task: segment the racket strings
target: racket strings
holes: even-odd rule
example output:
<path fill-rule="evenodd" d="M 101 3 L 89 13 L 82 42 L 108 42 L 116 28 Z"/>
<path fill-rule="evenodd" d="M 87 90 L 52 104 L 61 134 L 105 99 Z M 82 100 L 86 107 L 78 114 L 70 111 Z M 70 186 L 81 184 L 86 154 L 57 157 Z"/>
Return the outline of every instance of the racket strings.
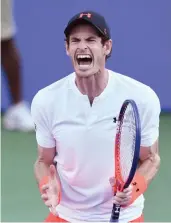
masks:
<path fill-rule="evenodd" d="M 131 169 L 134 155 L 135 145 L 136 128 L 135 121 L 134 113 L 132 109 L 132 106 L 128 104 L 125 111 L 124 111 L 125 113 L 123 117 L 121 128 L 119 132 L 120 132 L 120 165 L 122 178 L 124 182 L 127 180 L 130 170 Z"/>

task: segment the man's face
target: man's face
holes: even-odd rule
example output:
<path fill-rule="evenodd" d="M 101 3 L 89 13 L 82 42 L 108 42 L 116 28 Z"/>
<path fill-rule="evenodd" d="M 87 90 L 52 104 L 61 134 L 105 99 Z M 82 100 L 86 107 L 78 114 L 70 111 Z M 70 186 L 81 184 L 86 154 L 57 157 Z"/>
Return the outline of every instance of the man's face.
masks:
<path fill-rule="evenodd" d="M 102 43 L 101 37 L 98 36 L 96 31 L 91 25 L 85 24 L 82 24 L 75 26 L 72 30 L 69 37 L 69 44 L 66 43 L 66 47 L 67 55 L 69 55 L 72 61 L 74 69 L 77 74 L 78 75 L 82 77 L 88 77 L 104 69 L 105 67 L 105 61 L 106 55 L 110 54 L 112 44 L 111 40 L 106 41 L 104 45 Z"/>

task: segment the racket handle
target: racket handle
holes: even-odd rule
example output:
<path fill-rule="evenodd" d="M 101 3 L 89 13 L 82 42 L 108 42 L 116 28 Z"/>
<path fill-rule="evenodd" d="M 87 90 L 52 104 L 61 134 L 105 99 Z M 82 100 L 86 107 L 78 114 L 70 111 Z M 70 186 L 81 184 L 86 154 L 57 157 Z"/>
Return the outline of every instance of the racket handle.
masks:
<path fill-rule="evenodd" d="M 118 204 L 113 204 L 112 212 L 110 222 L 118 222 L 119 221 L 120 209 L 120 205 Z"/>

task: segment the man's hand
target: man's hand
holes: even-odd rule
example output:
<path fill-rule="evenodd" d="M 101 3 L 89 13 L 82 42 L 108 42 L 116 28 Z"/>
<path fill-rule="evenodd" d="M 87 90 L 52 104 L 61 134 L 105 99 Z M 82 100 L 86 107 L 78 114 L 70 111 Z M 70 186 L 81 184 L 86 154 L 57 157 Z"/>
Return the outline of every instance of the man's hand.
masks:
<path fill-rule="evenodd" d="M 121 193 L 119 190 L 113 198 L 113 202 L 114 204 L 118 204 L 122 206 L 128 206 L 130 204 L 132 197 L 133 187 L 130 183 L 130 186 L 122 191 Z M 114 192 L 114 187 L 116 182 L 114 178 L 110 178 L 110 180 L 109 180 L 113 190 Z"/>
<path fill-rule="evenodd" d="M 117 192 L 115 196 L 113 198 L 113 202 L 114 204 L 118 204 L 122 206 L 128 206 L 130 204 L 132 197 L 132 185 L 129 186 L 129 187 L 123 190 L 123 192 Z"/>
<path fill-rule="evenodd" d="M 54 165 L 50 165 L 49 172 L 50 173 L 49 178 L 49 183 L 45 185 L 42 186 L 42 193 L 41 197 L 44 201 L 45 205 L 50 208 L 50 211 L 55 215 L 57 215 L 56 210 L 56 206 L 59 204 L 60 200 L 60 194 L 61 190 L 60 179 L 58 174 Z"/>

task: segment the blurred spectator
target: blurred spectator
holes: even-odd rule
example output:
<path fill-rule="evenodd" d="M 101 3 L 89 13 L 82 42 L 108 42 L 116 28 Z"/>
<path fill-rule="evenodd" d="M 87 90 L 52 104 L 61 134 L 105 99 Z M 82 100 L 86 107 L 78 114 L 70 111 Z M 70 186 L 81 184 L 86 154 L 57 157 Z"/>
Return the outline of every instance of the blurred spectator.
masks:
<path fill-rule="evenodd" d="M 14 130 L 25 131 L 25 132 L 34 130 L 34 125 L 30 113 L 30 109 L 27 103 L 23 99 L 22 95 L 21 76 L 21 63 L 18 49 L 17 48 L 16 43 L 14 38 L 16 33 L 14 21 L 12 11 L 12 4 L 11 0 L 2 0 L 1 3 L 1 64 L 8 81 L 9 91 L 11 98 L 11 106 L 7 110 L 3 118 L 3 122 L 4 128 L 10 130 Z"/>

